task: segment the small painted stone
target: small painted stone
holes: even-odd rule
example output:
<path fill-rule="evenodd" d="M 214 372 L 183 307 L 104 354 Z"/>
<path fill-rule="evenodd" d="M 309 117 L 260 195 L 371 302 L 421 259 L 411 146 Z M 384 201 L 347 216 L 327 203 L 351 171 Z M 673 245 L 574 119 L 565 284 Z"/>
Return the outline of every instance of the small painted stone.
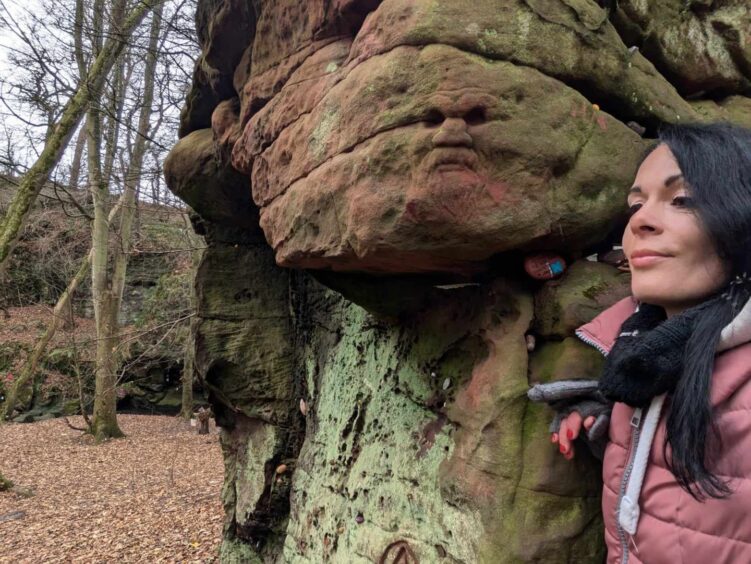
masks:
<path fill-rule="evenodd" d="M 449 387 L 451 382 L 449 378 L 446 378 L 443 382 L 442 388 L 445 390 Z"/>
<path fill-rule="evenodd" d="M 285 464 L 280 464 L 276 469 L 276 474 L 280 475 L 281 474 L 285 473 L 287 470 L 287 465 Z"/>
<path fill-rule="evenodd" d="M 355 520 L 358 524 L 362 524 L 364 521 L 364 516 L 360 513 L 358 513 Z"/>
<path fill-rule="evenodd" d="M 564 259 L 558 255 L 550 253 L 541 253 L 527 256 L 524 261 L 524 268 L 528 275 L 537 280 L 549 280 L 557 277 L 564 273 L 567 265 Z"/>
<path fill-rule="evenodd" d="M 536 340 L 535 336 L 531 334 L 528 334 L 525 336 L 526 344 L 528 352 L 533 352 L 535 349 L 536 344 Z"/>
<path fill-rule="evenodd" d="M 303 416 L 307 416 L 307 405 L 304 399 L 300 399 L 299 407 L 301 412 Z"/>
<path fill-rule="evenodd" d="M 592 106 L 595 111 L 599 111 L 600 109 L 599 105 L 597 104 L 593 104 Z"/>

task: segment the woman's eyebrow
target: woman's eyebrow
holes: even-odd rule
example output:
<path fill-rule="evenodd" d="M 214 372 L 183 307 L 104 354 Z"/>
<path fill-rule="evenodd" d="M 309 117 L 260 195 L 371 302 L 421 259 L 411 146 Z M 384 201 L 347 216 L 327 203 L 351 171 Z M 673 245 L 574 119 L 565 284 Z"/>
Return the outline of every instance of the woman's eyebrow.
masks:
<path fill-rule="evenodd" d="M 678 173 L 667 178 L 664 182 L 664 187 L 669 187 L 678 180 L 683 179 L 683 174 Z M 641 187 L 635 185 L 629 189 L 629 194 L 634 193 L 642 193 Z"/>

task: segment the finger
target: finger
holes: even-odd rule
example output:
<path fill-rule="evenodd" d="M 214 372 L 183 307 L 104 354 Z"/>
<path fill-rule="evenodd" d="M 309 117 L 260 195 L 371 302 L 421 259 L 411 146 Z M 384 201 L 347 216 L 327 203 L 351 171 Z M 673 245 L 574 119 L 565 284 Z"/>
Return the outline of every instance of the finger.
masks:
<path fill-rule="evenodd" d="M 589 416 L 584 420 L 583 425 L 586 430 L 590 429 L 594 423 L 596 419 L 594 416 Z"/>
<path fill-rule="evenodd" d="M 569 450 L 566 454 L 563 455 L 566 460 L 570 460 L 574 458 L 574 454 L 575 448 L 573 444 L 572 444 Z"/>
<path fill-rule="evenodd" d="M 576 411 L 571 412 L 567 418 L 568 425 L 566 437 L 571 441 L 575 440 L 578 437 L 581 430 L 582 421 L 582 417 L 580 413 Z"/>
<path fill-rule="evenodd" d="M 571 449 L 571 440 L 569 437 L 570 433 L 568 417 L 562 419 L 559 431 L 558 443 L 559 445 L 559 450 L 561 454 L 566 455 Z"/>

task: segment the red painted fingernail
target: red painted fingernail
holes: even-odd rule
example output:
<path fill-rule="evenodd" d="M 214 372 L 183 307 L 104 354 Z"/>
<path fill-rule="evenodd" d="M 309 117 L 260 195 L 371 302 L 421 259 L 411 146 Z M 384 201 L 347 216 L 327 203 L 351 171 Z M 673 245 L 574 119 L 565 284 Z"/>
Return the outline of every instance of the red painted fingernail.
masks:
<path fill-rule="evenodd" d="M 567 438 L 569 439 L 573 439 L 574 435 L 573 431 L 570 429 L 568 430 L 567 431 Z"/>
<path fill-rule="evenodd" d="M 559 441 L 558 440 L 559 438 L 557 433 L 553 433 L 551 437 L 551 442 L 555 443 Z"/>
<path fill-rule="evenodd" d="M 559 447 L 560 452 L 565 454 L 567 450 L 567 449 L 562 443 Z"/>

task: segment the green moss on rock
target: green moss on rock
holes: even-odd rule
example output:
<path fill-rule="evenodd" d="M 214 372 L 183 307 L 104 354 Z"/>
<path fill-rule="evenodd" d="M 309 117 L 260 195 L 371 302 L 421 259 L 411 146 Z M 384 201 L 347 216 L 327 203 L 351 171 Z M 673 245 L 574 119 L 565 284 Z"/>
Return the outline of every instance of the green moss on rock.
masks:
<path fill-rule="evenodd" d="M 598 350 L 575 337 L 569 337 L 560 341 L 542 342 L 530 356 L 529 373 L 529 385 L 567 379 L 598 379 L 604 364 L 604 358 Z"/>
<path fill-rule="evenodd" d="M 544 288 L 535 295 L 535 332 L 543 337 L 560 339 L 572 335 L 578 327 L 592 320 L 598 313 L 630 294 L 630 275 L 622 272 L 613 267 L 603 263 L 581 260 L 573 263 L 561 278 L 545 283 Z"/>

